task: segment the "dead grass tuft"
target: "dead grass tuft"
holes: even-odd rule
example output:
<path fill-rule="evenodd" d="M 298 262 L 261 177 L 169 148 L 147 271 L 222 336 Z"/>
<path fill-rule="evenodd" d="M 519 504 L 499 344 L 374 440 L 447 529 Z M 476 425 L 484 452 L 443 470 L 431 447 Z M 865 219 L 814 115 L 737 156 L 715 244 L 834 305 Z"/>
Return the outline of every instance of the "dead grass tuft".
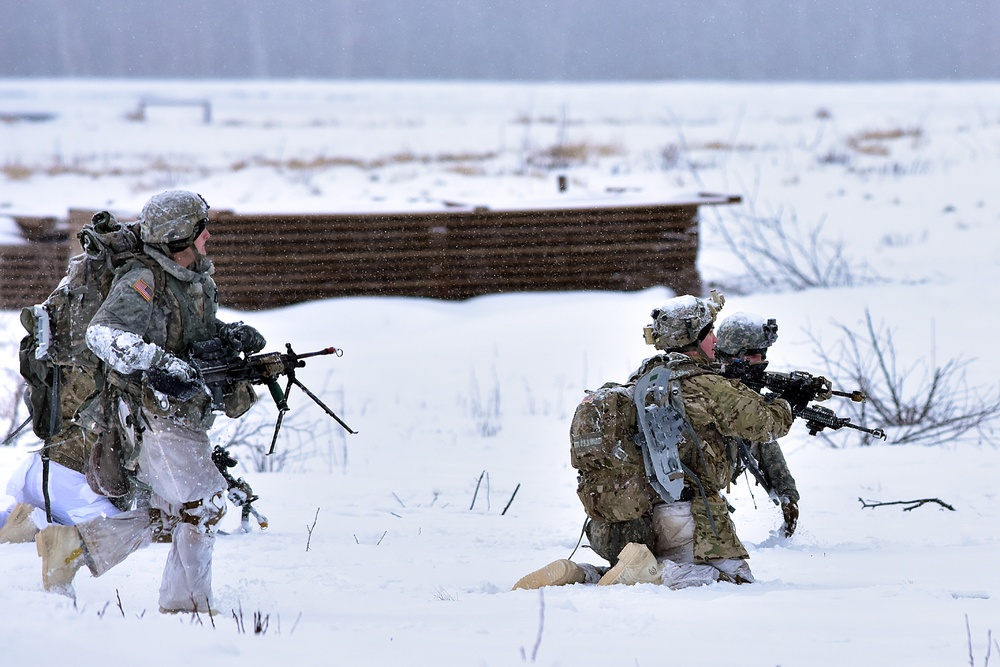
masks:
<path fill-rule="evenodd" d="M 9 163 L 4 165 L 1 170 L 8 180 L 15 181 L 21 181 L 26 180 L 36 173 L 37 170 L 18 163 Z"/>
<path fill-rule="evenodd" d="M 846 142 L 849 148 L 861 154 L 884 157 L 890 155 L 891 151 L 889 143 L 903 139 L 911 139 L 914 144 L 922 138 L 922 130 L 918 128 L 896 128 L 885 130 L 866 130 L 850 136 Z"/>
<path fill-rule="evenodd" d="M 593 158 L 612 157 L 622 155 L 626 152 L 622 146 L 615 144 L 596 144 L 584 141 L 574 143 L 558 144 L 534 153 L 528 158 L 528 163 L 542 168 L 562 168 L 573 165 L 585 163 Z"/>

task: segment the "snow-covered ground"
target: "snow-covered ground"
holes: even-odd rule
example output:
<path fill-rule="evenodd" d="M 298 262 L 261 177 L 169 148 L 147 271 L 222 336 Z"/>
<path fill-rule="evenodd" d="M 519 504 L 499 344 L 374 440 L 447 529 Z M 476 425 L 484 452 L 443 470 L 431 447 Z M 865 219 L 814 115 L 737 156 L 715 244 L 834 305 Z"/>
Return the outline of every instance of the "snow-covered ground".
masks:
<path fill-rule="evenodd" d="M 782 444 L 802 495 L 800 528 L 790 540 L 778 536 L 781 514 L 760 491 L 742 482 L 729 494 L 758 584 L 674 590 L 657 587 L 572 587 L 510 592 L 519 576 L 574 551 L 584 519 L 568 457 L 568 421 L 584 389 L 623 378 L 651 352 L 640 335 L 650 310 L 672 294 L 659 287 L 641 292 L 495 295 L 457 303 L 415 299 L 344 298 L 264 312 L 222 312 L 260 327 L 274 349 L 290 341 L 299 352 L 334 345 L 347 351 L 342 358 L 314 358 L 298 375 L 360 433 L 347 436 L 297 394 L 278 449 L 290 455 L 272 472 L 239 471 L 259 494 L 270 528 L 218 538 L 214 575 L 218 618 L 162 617 L 155 609 L 165 547 L 154 544 L 100 579 L 77 576 L 78 603 L 42 591 L 34 545 L 0 545 L 0 665 L 204 662 L 241 665 L 619 665 L 708 664 L 787 665 L 986 664 L 997 652 L 1000 520 L 994 481 L 1000 472 L 997 449 L 977 433 L 927 446 L 860 442 L 845 430 L 817 439 L 797 423 Z M 968 384 L 981 397 L 997 391 L 1000 364 L 989 343 L 1000 326 L 994 300 L 1000 272 L 1000 83 L 859 85 L 679 83 L 610 85 L 260 82 L 0 81 L 0 235 L 10 241 L 3 214 L 64 215 L 70 207 L 104 207 L 135 212 L 150 195 L 170 187 L 197 190 L 216 208 L 271 212 L 396 208 L 446 201 L 511 205 L 556 197 L 556 176 L 566 174 L 574 197 L 601 197 L 616 189 L 652 197 L 699 191 L 740 194 L 744 204 L 703 210 L 701 269 L 705 281 L 729 287 L 725 314 L 743 310 L 777 318 L 781 331 L 771 368 L 824 372 L 812 339 L 833 350 L 865 317 L 892 329 L 900 370 L 930 368 L 964 358 Z M 808 232 L 822 223 L 822 240 L 841 243 L 855 284 L 800 290 L 755 288 L 719 233 L 753 215 Z M 210 100 L 213 122 L 203 124 L 200 107 L 150 106 L 145 121 L 131 120 L 141 98 Z M 0 449 L 0 479 L 5 479 L 37 442 Z M 953 506 L 864 508 L 859 499 L 884 502 L 935 497 Z M 585 159 L 556 169 L 545 168 L 558 144 Z M 15 312 L 0 313 L 5 341 L 21 336 Z M 29 112 L 54 114 L 48 121 L 17 120 Z M 269 429 L 266 399 L 254 419 Z M 14 366 L 14 350 L 2 348 L 4 366 Z M 574 558 L 601 562 L 583 546 Z M 239 525 L 233 507 L 223 529 Z"/>

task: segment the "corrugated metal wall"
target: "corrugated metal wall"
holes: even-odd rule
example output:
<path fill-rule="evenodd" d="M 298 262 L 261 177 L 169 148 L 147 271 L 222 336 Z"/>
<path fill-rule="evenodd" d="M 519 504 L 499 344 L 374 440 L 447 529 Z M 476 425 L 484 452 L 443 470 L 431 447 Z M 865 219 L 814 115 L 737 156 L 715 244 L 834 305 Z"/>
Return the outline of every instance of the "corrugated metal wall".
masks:
<path fill-rule="evenodd" d="M 701 282 L 695 266 L 698 248 L 698 206 L 739 202 L 737 197 L 707 195 L 653 205 L 556 208 L 510 211 L 469 208 L 421 213 L 325 214 L 242 214 L 213 210 L 209 251 L 217 266 L 216 278 L 224 305 L 241 310 L 265 309 L 311 300 L 342 296 L 383 295 L 463 299 L 487 293 L 578 290 L 634 290 L 665 284 L 679 293 L 701 293 Z M 43 300 L 64 274 L 69 245 L 65 240 L 45 240 L 18 246 L 0 246 L 0 308 L 18 308 Z M 74 211 L 70 226 L 90 217 Z"/>

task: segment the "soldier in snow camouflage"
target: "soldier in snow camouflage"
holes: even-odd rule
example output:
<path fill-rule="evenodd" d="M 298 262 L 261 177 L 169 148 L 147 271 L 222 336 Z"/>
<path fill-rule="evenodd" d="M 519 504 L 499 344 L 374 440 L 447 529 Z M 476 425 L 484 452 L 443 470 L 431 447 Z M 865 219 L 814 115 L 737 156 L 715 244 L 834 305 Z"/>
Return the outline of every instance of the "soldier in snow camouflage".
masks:
<path fill-rule="evenodd" d="M 733 465 L 731 454 L 732 438 L 769 442 L 788 433 L 793 417 L 789 404 L 781 399 L 769 401 L 740 383 L 723 377 L 714 369 L 715 318 L 725 299 L 713 293 L 712 300 L 688 296 L 676 297 L 652 312 L 653 323 L 646 327 L 646 340 L 664 353 L 647 360 L 629 378 L 632 385 L 653 366 L 665 366 L 679 383 L 686 415 L 698 438 L 683 442 L 678 453 L 685 468 L 684 489 L 679 500 L 655 504 L 651 514 L 629 522 L 603 522 L 592 518 L 587 531 L 593 550 L 614 564 L 607 571 L 561 559 L 521 579 L 514 588 L 526 588 L 592 581 L 600 573 L 598 584 L 662 583 L 676 589 L 721 580 L 741 583 L 754 581 L 746 560 L 749 555 L 737 536 L 729 514 L 728 504 L 721 493 L 730 481 Z"/>
<path fill-rule="evenodd" d="M 211 261 L 206 257 L 208 206 L 195 192 L 171 191 L 153 197 L 143 208 L 139 222 L 145 253 L 118 270 L 111 290 L 87 329 L 87 346 L 108 366 L 105 391 L 121 398 L 109 407 L 108 422 L 124 416 L 133 442 L 142 441 L 134 461 L 137 479 L 151 491 L 150 508 L 140 508 L 70 526 L 51 526 L 37 534 L 36 545 L 43 562 L 43 582 L 46 589 L 73 596 L 72 579 L 83 564 L 97 577 L 163 533 L 170 533 L 172 539 L 160 590 L 161 612 L 211 611 L 213 602 L 211 580 L 214 527 L 224 513 L 226 483 L 213 462 L 207 432 L 214 419 L 210 397 L 194 368 L 183 359 L 191 344 L 215 338 L 241 340 L 242 350 L 252 354 L 264 347 L 264 339 L 256 330 L 241 323 L 224 324 L 215 319 L 218 302 Z M 239 417 L 254 401 L 253 389 L 245 385 L 236 387 L 226 398 L 226 414 Z"/>

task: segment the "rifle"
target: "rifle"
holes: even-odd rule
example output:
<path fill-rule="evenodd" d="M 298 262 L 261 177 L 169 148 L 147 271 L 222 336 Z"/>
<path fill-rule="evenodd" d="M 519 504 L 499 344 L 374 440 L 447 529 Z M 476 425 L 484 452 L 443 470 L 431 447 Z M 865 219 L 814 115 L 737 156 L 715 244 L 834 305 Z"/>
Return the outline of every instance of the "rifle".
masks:
<path fill-rule="evenodd" d="M 241 528 L 244 533 L 250 532 L 249 518 L 252 513 L 262 531 L 268 527 L 268 519 L 254 508 L 252 503 L 258 500 L 259 496 L 255 494 L 249 484 L 242 478 L 236 479 L 227 470 L 237 465 L 237 460 L 222 446 L 216 445 L 213 450 L 212 461 L 228 483 L 228 499 L 236 506 L 242 509 L 241 522 Z"/>
<path fill-rule="evenodd" d="M 749 449 L 747 441 L 741 437 L 736 439 L 737 452 L 744 469 L 752 475 L 760 486 L 762 486 L 769 497 L 776 506 L 781 504 L 771 482 L 760 468 L 757 461 L 753 456 Z M 735 482 L 739 473 L 744 472 L 741 470 L 731 479 Z"/>
<path fill-rule="evenodd" d="M 846 397 L 855 402 L 863 402 L 868 397 L 859 390 L 848 392 L 832 389 L 828 380 L 821 376 L 816 376 L 804 371 L 793 371 L 789 373 L 769 372 L 765 370 L 768 362 L 751 363 L 741 359 L 727 363 L 722 374 L 726 377 L 739 380 L 749 387 L 759 392 L 766 388 L 785 398 L 794 397 L 805 403 L 815 400 L 816 396 L 827 391 L 834 396 Z"/>
<path fill-rule="evenodd" d="M 766 388 L 776 395 L 789 401 L 795 416 L 805 419 L 810 435 L 816 435 L 824 429 L 838 430 L 845 427 L 861 431 L 883 440 L 887 437 L 882 429 L 870 429 L 851 423 L 850 418 L 837 416 L 831 409 L 817 405 L 808 406 L 808 403 L 816 399 L 817 395 L 828 392 L 832 395 L 849 398 L 854 402 L 862 402 L 868 398 L 859 389 L 849 392 L 833 390 L 828 379 L 802 371 L 794 371 L 790 373 L 766 372 L 767 362 L 750 363 L 740 359 L 727 364 L 723 372 L 724 377 L 738 379 L 749 387 L 759 392 Z"/>
<path fill-rule="evenodd" d="M 268 455 L 273 453 L 278 435 L 285 413 L 289 410 L 287 398 L 293 386 L 297 386 L 311 399 L 348 432 L 352 434 L 356 433 L 312 392 L 296 378 L 295 370 L 306 365 L 305 358 L 328 355 L 343 356 L 343 350 L 332 347 L 313 352 L 298 354 L 286 343 L 287 354 L 272 352 L 242 357 L 217 338 L 192 345 L 190 360 L 213 396 L 213 407 L 221 409 L 225 390 L 235 384 L 242 382 L 259 385 L 266 385 L 278 409 L 278 415 Z M 278 377 L 287 376 L 287 383 L 283 391 L 278 382 Z"/>
<path fill-rule="evenodd" d="M 883 430 L 878 428 L 870 429 L 851 423 L 850 418 L 839 417 L 830 409 L 823 406 L 813 405 L 795 411 L 795 415 L 806 420 L 806 425 L 811 435 L 815 435 L 826 428 L 836 430 L 846 427 L 864 432 L 886 441 L 887 436 Z"/>

